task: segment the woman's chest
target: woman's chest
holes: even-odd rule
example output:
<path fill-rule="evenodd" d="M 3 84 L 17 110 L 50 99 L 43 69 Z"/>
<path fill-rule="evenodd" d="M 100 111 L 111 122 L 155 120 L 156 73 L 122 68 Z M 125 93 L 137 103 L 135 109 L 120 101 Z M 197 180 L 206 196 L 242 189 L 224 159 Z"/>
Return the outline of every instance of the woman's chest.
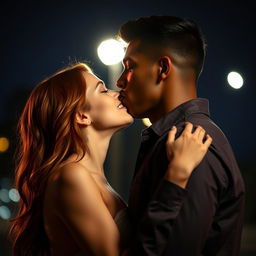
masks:
<path fill-rule="evenodd" d="M 96 179 L 96 182 L 98 186 L 103 200 L 105 204 L 113 218 L 115 218 L 116 214 L 122 209 L 127 207 L 126 203 L 125 202 L 121 197 L 111 186 L 108 182 L 102 181 L 97 181 Z"/>

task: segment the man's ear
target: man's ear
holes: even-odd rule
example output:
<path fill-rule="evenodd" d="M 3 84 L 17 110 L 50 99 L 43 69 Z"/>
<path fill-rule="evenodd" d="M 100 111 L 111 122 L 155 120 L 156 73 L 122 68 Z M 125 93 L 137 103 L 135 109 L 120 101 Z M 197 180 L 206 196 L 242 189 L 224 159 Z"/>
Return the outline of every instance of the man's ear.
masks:
<path fill-rule="evenodd" d="M 84 126 L 89 126 L 91 123 L 92 122 L 88 114 L 85 113 L 81 111 L 78 111 L 76 114 L 76 122 L 81 125 Z"/>
<path fill-rule="evenodd" d="M 158 83 L 165 79 L 169 75 L 172 68 L 172 62 L 169 56 L 164 56 L 160 58 L 158 62 L 159 64 L 158 82 Z"/>

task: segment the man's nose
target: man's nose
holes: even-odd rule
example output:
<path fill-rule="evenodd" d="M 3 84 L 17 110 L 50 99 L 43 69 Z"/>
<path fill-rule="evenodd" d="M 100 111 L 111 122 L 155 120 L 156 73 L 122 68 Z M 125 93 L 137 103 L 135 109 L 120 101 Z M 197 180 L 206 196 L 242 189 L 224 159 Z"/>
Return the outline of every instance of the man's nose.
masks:
<path fill-rule="evenodd" d="M 116 85 L 118 88 L 124 89 L 126 86 L 125 80 L 123 76 L 122 76 L 117 80 Z"/>

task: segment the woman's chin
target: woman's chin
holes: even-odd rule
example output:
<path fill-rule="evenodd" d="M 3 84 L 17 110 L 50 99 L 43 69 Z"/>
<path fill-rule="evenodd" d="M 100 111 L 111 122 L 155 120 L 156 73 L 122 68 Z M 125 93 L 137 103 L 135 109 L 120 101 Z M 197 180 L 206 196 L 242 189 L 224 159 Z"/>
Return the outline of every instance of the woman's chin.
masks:
<path fill-rule="evenodd" d="M 130 117 L 127 121 L 122 124 L 119 125 L 121 126 L 118 126 L 116 131 L 119 131 L 128 127 L 134 122 L 134 119 L 131 115 Z"/>

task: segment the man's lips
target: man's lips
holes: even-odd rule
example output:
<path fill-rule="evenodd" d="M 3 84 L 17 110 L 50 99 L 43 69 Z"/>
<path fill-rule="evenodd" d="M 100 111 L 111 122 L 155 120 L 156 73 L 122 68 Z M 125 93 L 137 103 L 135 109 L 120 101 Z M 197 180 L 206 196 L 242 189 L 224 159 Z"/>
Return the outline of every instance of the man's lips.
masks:
<path fill-rule="evenodd" d="M 126 102 L 125 104 L 126 99 L 125 95 L 123 91 L 121 91 L 119 97 L 118 98 L 125 107 L 126 107 Z"/>
<path fill-rule="evenodd" d="M 126 96 L 125 95 L 125 94 L 123 90 L 122 89 L 119 93 L 119 97 L 118 98 L 120 99 Z"/>
<path fill-rule="evenodd" d="M 125 92 L 121 91 L 120 92 L 120 93 L 118 97 L 118 98 L 121 102 L 124 107 L 126 108 L 128 113 L 129 113 L 129 108 L 130 110 L 128 103 L 129 103 L 127 99 L 127 95 L 126 97 Z"/>

